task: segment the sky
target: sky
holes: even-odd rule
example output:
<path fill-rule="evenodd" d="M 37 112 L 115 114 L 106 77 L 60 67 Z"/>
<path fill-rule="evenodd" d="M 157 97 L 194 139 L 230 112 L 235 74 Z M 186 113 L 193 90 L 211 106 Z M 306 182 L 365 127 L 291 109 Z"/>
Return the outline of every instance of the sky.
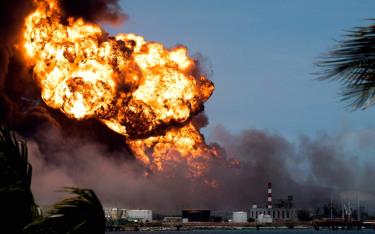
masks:
<path fill-rule="evenodd" d="M 118 26 L 106 26 L 107 30 L 112 34 L 133 32 L 144 36 L 146 40 L 157 41 L 171 47 L 180 44 L 187 46 L 191 55 L 202 54 L 207 65 L 213 72 L 210 78 L 215 84 L 215 92 L 205 106 L 210 123 L 205 132 L 220 125 L 235 133 L 248 128 L 255 128 L 282 135 L 292 140 L 301 135 L 314 135 L 322 131 L 329 133 L 336 133 L 346 129 L 353 130 L 375 128 L 374 114 L 375 108 L 362 111 L 351 111 L 340 100 L 338 83 L 317 81 L 315 73 L 320 70 L 314 65 L 322 54 L 334 47 L 337 41 L 343 38 L 345 31 L 357 26 L 370 24 L 366 19 L 374 17 L 375 0 L 317 0 L 313 1 L 289 0 L 270 1 L 224 0 L 177 1 L 173 0 L 123 0 L 119 2 L 130 19 Z"/>

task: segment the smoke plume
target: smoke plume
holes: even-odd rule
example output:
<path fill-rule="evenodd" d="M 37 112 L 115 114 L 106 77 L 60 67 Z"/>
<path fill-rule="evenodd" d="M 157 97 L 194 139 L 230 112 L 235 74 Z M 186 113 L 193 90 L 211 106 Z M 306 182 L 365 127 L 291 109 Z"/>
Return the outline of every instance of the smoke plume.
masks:
<path fill-rule="evenodd" d="M 225 210 L 248 209 L 252 203 L 263 205 L 266 200 L 266 185 L 270 180 L 273 184 L 274 198 L 284 198 L 288 195 L 294 195 L 296 207 L 313 207 L 329 201 L 330 197 L 347 199 L 350 193 L 360 194 L 362 200 L 372 201 L 375 190 L 368 187 L 368 179 L 375 175 L 372 169 L 374 163 L 370 159 L 361 163 L 352 151 L 342 146 L 348 142 L 348 133 L 332 136 L 321 134 L 314 138 L 303 136 L 295 144 L 281 136 L 250 128 L 238 134 L 231 134 L 225 128 L 218 126 L 211 133 L 211 138 L 219 144 L 221 149 L 219 157 L 210 159 L 205 176 L 192 179 L 186 176 L 187 168 L 184 162 L 170 164 L 167 170 L 153 173 L 146 173 L 145 168 L 136 161 L 124 159 L 122 151 L 109 152 L 105 144 L 78 138 L 65 139 L 57 129 L 42 129 L 38 135 L 46 144 L 54 146 L 46 150 L 42 150 L 40 145 L 33 141 L 29 141 L 30 160 L 34 167 L 33 190 L 38 201 L 42 204 L 53 202 L 60 194 L 55 192 L 63 186 L 76 186 L 93 188 L 98 194 L 105 206 L 152 209 L 157 211 L 176 212 L 184 208 L 207 208 L 215 210 Z M 356 139 L 363 144 L 363 131 L 350 133 L 350 140 Z M 375 133 L 365 135 L 368 141 L 374 140 Z M 54 157 L 53 164 L 44 159 Z M 365 149 L 371 147 L 366 144 Z"/>
<path fill-rule="evenodd" d="M 25 17 L 31 13 L 35 8 L 33 1 L 25 0 L 6 0 L 0 2 L 0 32 L 2 36 L 0 38 L 0 124 L 5 125 L 25 136 L 34 139 L 41 144 L 44 144 L 35 134 L 40 127 L 58 128 L 65 137 L 71 136 L 87 138 L 109 145 L 111 149 L 128 150 L 123 142 L 123 138 L 104 127 L 95 120 L 90 120 L 78 122 L 70 120 L 58 111 L 48 108 L 40 98 L 40 89 L 34 80 L 32 70 L 25 63 L 23 57 L 18 49 L 21 45 L 22 32 Z M 80 17 L 93 22 L 98 22 L 117 23 L 127 18 L 126 14 L 122 12 L 117 0 L 72 1 L 66 0 L 59 1 L 66 18 L 71 17 Z"/>
<path fill-rule="evenodd" d="M 78 17 L 82 18 L 86 21 L 97 22 L 104 22 L 114 24 L 118 24 L 129 18 L 122 10 L 117 0 L 78 0 L 80 1 L 72 0 L 62 0 L 61 5 L 62 9 L 66 18 L 71 17 Z"/>

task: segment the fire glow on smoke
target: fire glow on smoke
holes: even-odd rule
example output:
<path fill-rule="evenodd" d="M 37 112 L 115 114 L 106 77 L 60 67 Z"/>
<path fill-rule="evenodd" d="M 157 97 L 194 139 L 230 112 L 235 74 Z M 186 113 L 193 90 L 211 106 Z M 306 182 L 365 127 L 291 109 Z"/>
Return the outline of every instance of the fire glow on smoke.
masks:
<path fill-rule="evenodd" d="M 35 11 L 26 18 L 25 22 L 23 46 L 26 62 L 33 67 L 34 78 L 40 87 L 42 99 L 49 107 L 60 110 L 70 118 L 79 120 L 91 118 L 97 119 L 114 131 L 123 135 L 134 155 L 152 170 L 163 170 L 166 161 L 176 161 L 185 160 L 189 166 L 192 176 L 201 176 L 205 168 L 205 161 L 217 154 L 215 148 L 206 145 L 203 137 L 191 121 L 192 117 L 203 110 L 203 105 L 214 91 L 214 84 L 200 73 L 196 61 L 189 57 L 186 47 L 181 46 L 168 50 L 158 43 L 145 41 L 143 37 L 133 34 L 120 34 L 116 36 L 110 36 L 97 25 L 86 22 L 80 18 L 62 19 L 62 13 L 57 0 L 34 0 L 37 7 Z"/>

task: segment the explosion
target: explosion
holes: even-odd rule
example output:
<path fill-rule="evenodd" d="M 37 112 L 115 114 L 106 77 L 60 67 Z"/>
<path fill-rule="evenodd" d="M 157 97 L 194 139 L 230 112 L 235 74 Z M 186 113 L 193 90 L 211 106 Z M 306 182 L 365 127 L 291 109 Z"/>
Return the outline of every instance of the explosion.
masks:
<path fill-rule="evenodd" d="M 176 161 L 185 160 L 189 166 L 193 176 L 200 176 L 205 168 L 205 161 L 216 154 L 215 149 L 205 144 L 204 139 L 199 130 L 191 121 L 194 115 L 202 111 L 204 102 L 208 100 L 214 89 L 213 83 L 200 73 L 196 61 L 189 57 L 187 48 L 180 46 L 169 49 L 158 43 L 145 41 L 143 37 L 133 34 L 121 34 L 111 37 L 98 25 L 87 22 L 80 18 L 64 18 L 58 0 L 34 0 L 37 9 L 26 18 L 23 37 L 23 48 L 27 64 L 33 68 L 34 78 L 41 90 L 41 98 L 50 107 L 62 111 L 67 117 L 79 120 L 95 118 L 117 133 L 124 135 L 126 144 L 128 144 L 134 155 L 152 170 L 163 170 L 166 161 Z"/>

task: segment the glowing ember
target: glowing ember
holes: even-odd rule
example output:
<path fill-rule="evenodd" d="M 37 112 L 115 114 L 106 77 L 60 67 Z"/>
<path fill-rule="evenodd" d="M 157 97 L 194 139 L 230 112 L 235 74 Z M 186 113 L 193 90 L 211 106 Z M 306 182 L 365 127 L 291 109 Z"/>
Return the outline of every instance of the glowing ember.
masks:
<path fill-rule="evenodd" d="M 168 50 L 158 43 L 147 42 L 140 36 L 133 34 L 121 34 L 111 38 L 97 25 L 85 22 L 81 19 L 69 18 L 66 23 L 62 24 L 62 13 L 56 0 L 34 0 L 38 8 L 25 19 L 24 41 L 25 57 L 28 63 L 33 66 L 34 78 L 41 87 L 43 101 L 52 108 L 59 109 L 70 118 L 79 119 L 97 118 L 111 129 L 125 136 L 127 142 L 137 158 L 153 169 L 162 170 L 164 160 L 177 161 L 184 159 L 191 168 L 194 174 L 199 175 L 205 167 L 204 160 L 213 155 L 215 151 L 207 146 L 198 130 L 189 122 L 193 115 L 201 111 L 204 103 L 211 95 L 214 89 L 212 82 L 202 75 L 196 75 L 196 62 L 188 56 L 187 48 L 181 46 Z"/>

